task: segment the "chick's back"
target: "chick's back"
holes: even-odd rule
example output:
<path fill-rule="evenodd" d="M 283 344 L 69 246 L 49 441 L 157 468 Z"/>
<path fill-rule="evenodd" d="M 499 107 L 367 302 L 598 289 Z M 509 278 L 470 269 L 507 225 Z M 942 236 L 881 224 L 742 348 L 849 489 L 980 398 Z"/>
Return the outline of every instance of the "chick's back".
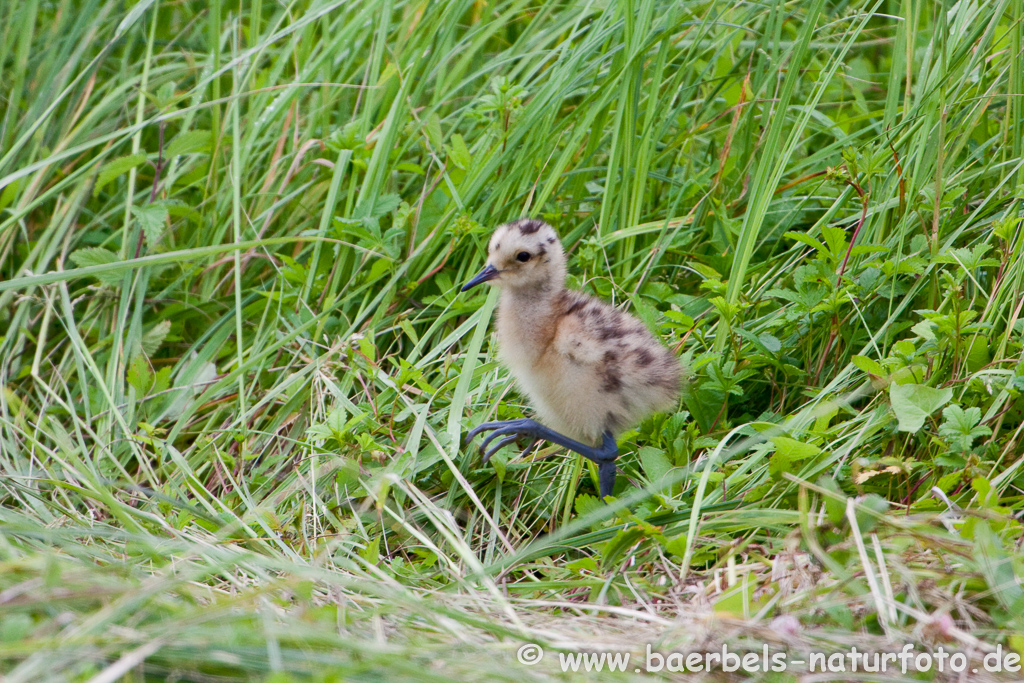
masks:
<path fill-rule="evenodd" d="M 550 329 L 554 332 L 538 346 L 535 359 L 520 353 L 502 353 L 503 358 L 531 400 L 543 423 L 579 440 L 598 443 L 605 430 L 615 434 L 633 425 L 651 413 L 671 407 L 679 392 L 681 370 L 679 362 L 670 351 L 657 340 L 638 319 L 598 299 L 577 291 L 563 290 L 551 313 Z M 507 337 L 517 336 L 513 326 L 505 325 Z M 503 349 L 522 347 L 501 343 Z"/>

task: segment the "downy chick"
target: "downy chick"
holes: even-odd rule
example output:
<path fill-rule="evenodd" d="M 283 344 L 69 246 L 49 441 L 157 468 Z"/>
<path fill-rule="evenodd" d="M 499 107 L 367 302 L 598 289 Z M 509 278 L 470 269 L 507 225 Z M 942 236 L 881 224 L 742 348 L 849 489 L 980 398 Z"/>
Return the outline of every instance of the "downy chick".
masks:
<path fill-rule="evenodd" d="M 483 451 L 496 436 L 506 436 L 483 454 L 485 462 L 497 450 L 522 436 L 553 442 L 576 452 L 598 464 L 601 498 L 610 494 L 614 485 L 618 452 L 615 435 L 654 412 L 672 407 L 678 396 L 681 370 L 678 360 L 636 318 L 586 294 L 565 289 L 566 268 L 564 251 L 553 228 L 539 219 L 521 219 L 498 227 L 490 239 L 486 267 L 462 288 L 462 292 L 484 282 L 502 287 L 497 316 L 498 354 L 529 398 L 541 422 L 529 419 L 483 423 L 467 434 L 468 441 L 483 431 L 492 430 L 480 445 Z"/>

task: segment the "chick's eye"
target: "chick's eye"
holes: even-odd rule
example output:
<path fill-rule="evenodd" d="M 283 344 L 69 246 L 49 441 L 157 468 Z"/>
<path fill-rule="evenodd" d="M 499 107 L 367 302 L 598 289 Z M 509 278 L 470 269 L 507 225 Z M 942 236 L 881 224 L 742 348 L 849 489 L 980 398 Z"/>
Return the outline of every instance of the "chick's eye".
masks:
<path fill-rule="evenodd" d="M 523 251 L 516 254 L 516 259 L 520 262 L 526 262 L 530 260 L 531 256 L 528 252 Z"/>

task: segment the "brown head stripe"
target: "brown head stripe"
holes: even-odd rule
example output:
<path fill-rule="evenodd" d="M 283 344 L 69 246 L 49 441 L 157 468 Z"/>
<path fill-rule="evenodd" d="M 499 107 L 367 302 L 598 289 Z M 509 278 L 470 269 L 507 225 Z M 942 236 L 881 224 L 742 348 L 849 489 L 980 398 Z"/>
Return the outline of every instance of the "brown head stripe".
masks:
<path fill-rule="evenodd" d="M 538 231 L 544 224 L 542 221 L 530 219 L 519 222 L 518 226 L 520 231 L 524 235 L 532 234 Z"/>

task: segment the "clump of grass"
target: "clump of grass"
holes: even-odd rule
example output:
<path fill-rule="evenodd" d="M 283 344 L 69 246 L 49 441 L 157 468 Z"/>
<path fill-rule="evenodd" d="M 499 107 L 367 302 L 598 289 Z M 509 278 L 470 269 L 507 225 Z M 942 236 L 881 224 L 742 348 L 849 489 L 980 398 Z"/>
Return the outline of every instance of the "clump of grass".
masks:
<path fill-rule="evenodd" d="M 981 656 L 992 645 L 1023 652 L 1020 573 L 1022 326 L 1021 196 L 1024 17 L 1018 3 L 825 2 L 725 6 L 719 3 L 305 2 L 295 5 L 86 1 L 6 4 L 0 38 L 0 280 L 0 669 L 9 680 L 289 680 L 561 677 L 553 664 L 531 669 L 514 663 L 516 648 L 531 637 L 553 648 L 653 645 L 695 649 L 762 638 L 791 649 L 944 642 Z M 491 227 L 522 215 L 542 216 L 564 235 L 574 285 L 629 307 L 685 359 L 691 379 L 677 409 L 624 434 L 616 501 L 598 504 L 595 474 L 577 458 L 501 453 L 486 466 L 459 442 L 480 420 L 521 416 L 525 408 L 491 353 L 488 328 L 495 299 L 457 289 L 479 266 Z M 788 640 L 766 625 L 781 614 L 799 619 Z"/>

